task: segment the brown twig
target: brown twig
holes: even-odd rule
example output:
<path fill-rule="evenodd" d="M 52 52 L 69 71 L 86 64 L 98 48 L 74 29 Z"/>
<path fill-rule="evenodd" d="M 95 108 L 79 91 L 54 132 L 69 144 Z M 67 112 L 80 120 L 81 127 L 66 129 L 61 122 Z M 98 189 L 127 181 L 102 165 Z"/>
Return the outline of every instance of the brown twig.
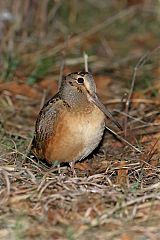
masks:
<path fill-rule="evenodd" d="M 66 41 L 64 43 L 64 47 L 62 53 L 62 57 L 60 67 L 59 79 L 58 84 L 58 91 L 60 89 L 62 81 L 64 68 L 66 55 L 68 46 L 69 36 Z"/>
<path fill-rule="evenodd" d="M 85 52 L 83 53 L 84 59 L 85 72 L 88 72 L 88 56 Z"/>

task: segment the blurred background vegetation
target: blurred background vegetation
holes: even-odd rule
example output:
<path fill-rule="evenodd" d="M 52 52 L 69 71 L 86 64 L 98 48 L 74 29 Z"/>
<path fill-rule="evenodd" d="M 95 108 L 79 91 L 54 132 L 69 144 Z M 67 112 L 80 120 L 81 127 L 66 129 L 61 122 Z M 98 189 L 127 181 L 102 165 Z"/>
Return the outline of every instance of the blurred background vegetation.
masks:
<path fill-rule="evenodd" d="M 33 84 L 49 74 L 58 79 L 59 71 L 62 58 L 65 58 L 65 62 L 66 70 L 63 72 L 69 72 L 76 69 L 78 70 L 83 68 L 83 52 L 85 51 L 89 57 L 89 69 L 95 73 L 104 73 L 109 72 L 127 65 L 133 67 L 138 58 L 147 51 L 152 49 L 158 45 L 160 36 L 159 28 L 160 16 L 160 2 L 155 0 L 142 0 L 138 1 L 134 0 L 102 0 L 98 1 L 92 0 L 86 0 L 82 1 L 74 0 L 67 1 L 63 0 L 45 0 L 41 1 L 31 0 L 8 0 L 4 1 L 0 1 L 0 65 L 1 79 L 5 81 L 11 81 L 16 78 L 26 79 L 28 84 Z"/>

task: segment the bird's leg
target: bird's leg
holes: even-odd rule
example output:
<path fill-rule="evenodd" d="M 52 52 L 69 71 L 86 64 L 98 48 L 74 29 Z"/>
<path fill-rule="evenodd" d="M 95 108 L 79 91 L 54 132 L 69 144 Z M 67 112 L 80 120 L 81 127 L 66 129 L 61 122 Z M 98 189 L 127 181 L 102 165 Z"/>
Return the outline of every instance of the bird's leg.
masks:
<path fill-rule="evenodd" d="M 60 163 L 59 162 L 57 166 L 58 168 L 58 174 L 61 175 Z"/>
<path fill-rule="evenodd" d="M 75 165 L 75 161 L 73 161 L 69 163 L 71 170 L 73 174 L 73 177 L 77 177 L 76 172 L 74 167 Z"/>

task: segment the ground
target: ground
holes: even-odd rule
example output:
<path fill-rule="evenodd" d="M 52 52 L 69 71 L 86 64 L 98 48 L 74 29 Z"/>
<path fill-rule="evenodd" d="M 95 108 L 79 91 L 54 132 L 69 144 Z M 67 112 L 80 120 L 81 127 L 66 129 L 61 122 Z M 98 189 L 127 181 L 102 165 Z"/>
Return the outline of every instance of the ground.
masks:
<path fill-rule="evenodd" d="M 50 1 L 44 0 L 42 5 L 37 1 L 17 1 L 5 1 L 0 3 L 0 54 L 0 67 L 1 71 L 0 90 L 0 211 L 0 239 L 28 239 L 87 240 L 91 238 L 97 240 L 138 240 L 159 239 L 160 233 L 160 138 L 160 87 L 159 76 L 160 72 L 159 59 L 159 26 L 160 20 L 159 1 L 122 1 L 89 1 Z M 38 113 L 44 102 L 57 92 L 59 79 L 63 68 L 63 74 L 84 69 L 84 51 L 88 56 L 88 66 L 93 75 L 96 82 L 98 95 L 102 101 L 113 113 L 115 118 L 122 124 L 124 131 L 119 132 L 108 119 L 107 125 L 141 151 L 139 152 L 106 130 L 103 141 L 97 150 L 89 157 L 75 166 L 77 177 L 73 176 L 69 166 L 65 164 L 58 168 L 57 163 L 49 166 L 44 162 L 36 160 L 29 152 L 34 132 L 35 121 Z"/>

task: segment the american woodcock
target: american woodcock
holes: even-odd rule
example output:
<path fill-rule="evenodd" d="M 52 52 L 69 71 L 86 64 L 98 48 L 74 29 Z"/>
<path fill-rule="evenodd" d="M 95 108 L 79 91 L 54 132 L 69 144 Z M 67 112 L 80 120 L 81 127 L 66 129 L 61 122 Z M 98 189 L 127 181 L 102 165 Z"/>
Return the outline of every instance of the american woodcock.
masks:
<path fill-rule="evenodd" d="M 109 117 L 119 128 L 119 125 L 113 118 L 111 114 L 100 101 L 97 96 L 95 82 L 90 72 L 77 72 L 76 73 L 72 73 L 63 78 L 59 92 L 45 104 L 40 112 L 36 122 L 35 130 L 35 134 L 33 142 L 33 153 L 40 159 L 45 159 L 49 163 L 53 163 L 54 161 L 63 162 L 68 162 L 70 165 L 72 170 L 74 170 L 74 163 L 87 157 L 99 144 L 102 138 L 104 132 L 106 116 Z"/>

